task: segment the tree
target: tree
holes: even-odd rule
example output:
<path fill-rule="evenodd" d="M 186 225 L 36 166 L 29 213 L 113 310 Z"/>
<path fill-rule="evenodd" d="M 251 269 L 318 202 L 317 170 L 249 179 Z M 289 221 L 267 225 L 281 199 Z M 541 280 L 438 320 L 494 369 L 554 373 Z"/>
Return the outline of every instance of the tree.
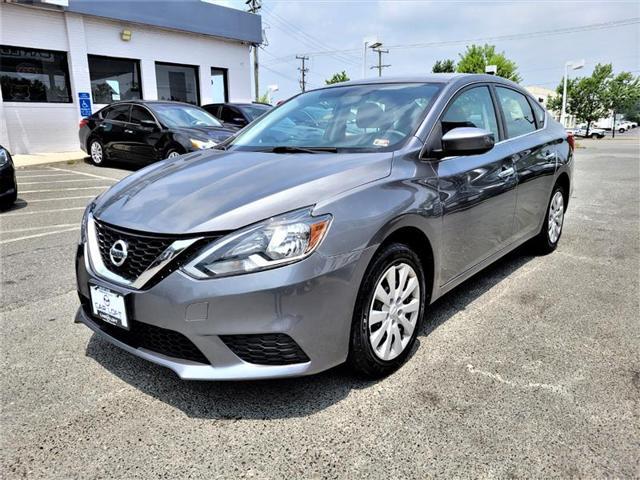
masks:
<path fill-rule="evenodd" d="M 270 97 L 270 93 L 268 89 L 265 93 L 258 97 L 257 102 L 262 103 L 270 104 L 271 102 Z"/>
<path fill-rule="evenodd" d="M 613 123 L 612 124 L 612 134 L 615 138 L 615 120 L 617 114 L 628 110 L 638 103 L 640 99 L 640 79 L 634 76 L 629 72 L 622 72 L 609 80 L 604 93 L 604 101 L 605 107 L 612 112 Z"/>
<path fill-rule="evenodd" d="M 325 80 L 325 83 L 328 85 L 344 82 L 349 81 L 350 79 L 347 75 L 345 71 L 341 71 L 343 72 L 336 73 L 329 79 Z"/>
<path fill-rule="evenodd" d="M 497 65 L 497 75 L 515 82 L 520 82 L 521 78 L 517 71 L 517 64 L 513 61 L 508 59 L 503 52 L 496 52 L 496 46 L 485 44 L 484 46 L 472 44 L 466 47 L 464 54 L 459 54 L 460 60 L 457 65 L 456 72 L 465 73 L 485 73 L 485 68 L 489 65 Z"/>
<path fill-rule="evenodd" d="M 450 59 L 446 59 L 444 60 L 440 60 L 436 61 L 432 68 L 432 73 L 452 73 L 456 71 L 456 66 L 454 60 Z"/>
<path fill-rule="evenodd" d="M 612 64 L 597 64 L 591 76 L 571 79 L 567 80 L 567 91 L 566 112 L 575 116 L 578 120 L 587 124 L 586 134 L 588 137 L 591 123 L 607 115 L 608 111 L 607 96 L 607 91 L 608 83 L 612 75 Z M 556 89 L 557 95 L 549 100 L 548 107 L 551 110 L 555 110 L 560 111 L 562 107 L 563 79 Z"/>

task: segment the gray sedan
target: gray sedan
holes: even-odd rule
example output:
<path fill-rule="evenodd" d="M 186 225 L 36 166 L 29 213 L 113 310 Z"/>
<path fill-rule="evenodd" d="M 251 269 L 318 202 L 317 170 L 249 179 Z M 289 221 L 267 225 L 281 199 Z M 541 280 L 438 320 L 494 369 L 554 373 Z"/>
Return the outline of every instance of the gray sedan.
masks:
<path fill-rule="evenodd" d="M 346 362 L 358 373 L 372 378 L 387 375 L 406 361 L 433 301 L 526 241 L 543 254 L 551 253 L 559 243 L 572 184 L 573 152 L 565 131 L 528 93 L 513 83 L 494 76 L 458 74 L 344 83 L 304 93 L 275 108 L 215 150 L 199 151 L 157 163 L 134 173 L 91 202 L 84 215 L 76 264 L 80 306 L 76 319 L 125 351 L 169 368 L 185 379 L 214 380 L 270 378 L 313 374 Z"/>

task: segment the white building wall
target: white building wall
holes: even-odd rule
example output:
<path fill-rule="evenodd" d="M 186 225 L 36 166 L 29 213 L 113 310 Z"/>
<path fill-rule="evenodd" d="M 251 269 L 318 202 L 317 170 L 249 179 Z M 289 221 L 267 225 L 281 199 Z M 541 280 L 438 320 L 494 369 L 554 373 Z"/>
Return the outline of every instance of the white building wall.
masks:
<path fill-rule="evenodd" d="M 68 51 L 72 104 L 3 102 L 0 111 L 0 144 L 8 147 L 13 154 L 57 152 L 78 150 L 78 125 L 79 119 L 78 92 L 91 92 L 87 56 L 91 54 L 140 60 L 142 91 L 145 100 L 157 100 L 155 61 L 199 66 L 200 100 L 202 104 L 211 103 L 210 67 L 228 68 L 229 101 L 250 101 L 252 97 L 249 51 L 249 45 L 201 35 L 162 29 L 148 26 L 16 5 L 0 3 L 0 44 L 63 51 Z M 123 28 L 132 31 L 131 41 L 120 40 Z M 93 105 L 94 112 L 102 105 Z"/>

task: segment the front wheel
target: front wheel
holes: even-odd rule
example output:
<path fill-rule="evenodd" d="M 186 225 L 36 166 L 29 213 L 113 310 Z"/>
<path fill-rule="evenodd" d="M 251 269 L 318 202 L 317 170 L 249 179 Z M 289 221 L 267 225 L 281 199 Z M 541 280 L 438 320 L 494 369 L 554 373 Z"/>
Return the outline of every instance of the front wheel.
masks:
<path fill-rule="evenodd" d="M 596 139 L 602 138 L 597 134 L 591 134 L 591 138 L 595 140 Z"/>
<path fill-rule="evenodd" d="M 394 243 L 386 246 L 378 253 L 367 270 L 359 291 L 353 316 L 348 364 L 359 374 L 368 378 L 378 378 L 386 376 L 401 366 L 406 359 L 417 336 L 424 314 L 426 294 L 426 285 L 424 273 L 419 257 L 407 245 Z"/>
<path fill-rule="evenodd" d="M 179 150 L 179 149 L 175 147 L 171 147 L 167 152 L 165 156 L 165 159 L 171 159 L 176 158 L 183 154 L 183 152 Z"/>
<path fill-rule="evenodd" d="M 541 254 L 547 254 L 552 252 L 556 249 L 562 233 L 564 219 L 566 199 L 567 194 L 561 185 L 556 185 L 553 191 L 548 205 L 546 217 L 540 232 L 534 239 L 533 243 L 537 251 Z"/>

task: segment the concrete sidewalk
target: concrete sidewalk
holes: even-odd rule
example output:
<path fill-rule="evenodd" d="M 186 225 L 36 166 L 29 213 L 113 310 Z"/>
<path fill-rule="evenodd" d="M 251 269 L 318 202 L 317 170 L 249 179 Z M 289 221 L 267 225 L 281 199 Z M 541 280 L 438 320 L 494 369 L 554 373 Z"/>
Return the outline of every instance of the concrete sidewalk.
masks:
<path fill-rule="evenodd" d="M 16 167 L 23 167 L 43 164 L 65 162 L 72 162 L 81 161 L 88 156 L 85 152 L 78 150 L 77 151 L 50 153 L 29 154 L 13 155 L 12 157 Z"/>

